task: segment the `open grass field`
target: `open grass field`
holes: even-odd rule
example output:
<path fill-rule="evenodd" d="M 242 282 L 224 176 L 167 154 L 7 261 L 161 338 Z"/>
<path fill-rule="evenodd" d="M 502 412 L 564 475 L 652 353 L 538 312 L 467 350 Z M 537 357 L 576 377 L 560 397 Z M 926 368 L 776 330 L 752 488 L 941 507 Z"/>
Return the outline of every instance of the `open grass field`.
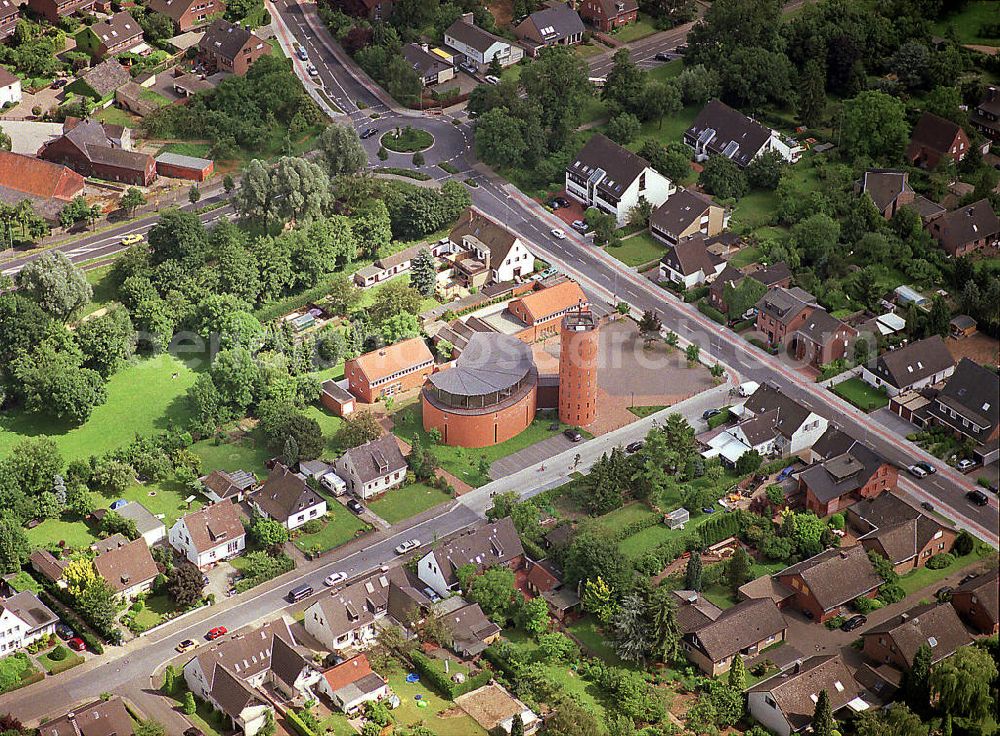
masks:
<path fill-rule="evenodd" d="M 649 507 L 642 503 L 634 502 L 599 517 L 595 520 L 597 524 L 610 532 L 619 532 L 631 524 L 648 519 L 656 515 Z"/>
<path fill-rule="evenodd" d="M 140 360 L 111 376 L 107 386 L 108 402 L 96 408 L 88 421 L 79 427 L 68 427 L 65 423 L 39 415 L 21 414 L 0 416 L 0 457 L 8 453 L 15 444 L 28 437 L 48 436 L 55 442 L 66 461 L 102 454 L 128 443 L 136 434 L 149 435 L 187 422 L 189 415 L 184 399 L 185 391 L 194 383 L 197 373 L 169 354 Z"/>
<path fill-rule="evenodd" d="M 255 473 L 262 473 L 264 463 L 272 454 L 268 450 L 262 438 L 255 432 L 234 441 L 225 441 L 217 443 L 215 439 L 206 439 L 192 445 L 191 450 L 202 459 L 202 469 L 205 474 L 218 469 L 229 472 L 242 469 Z"/>
<path fill-rule="evenodd" d="M 621 246 L 605 247 L 606 252 L 626 265 L 636 267 L 659 260 L 666 251 L 666 247 L 658 241 L 648 231 L 642 231 L 623 240 Z"/>
<path fill-rule="evenodd" d="M 368 525 L 339 503 L 328 499 L 328 517 L 322 530 L 313 534 L 302 534 L 295 538 L 294 543 L 296 547 L 303 551 L 323 552 L 341 545 L 355 538 L 358 532 L 367 529 Z"/>
<path fill-rule="evenodd" d="M 414 483 L 390 491 L 377 500 L 369 504 L 369 508 L 376 514 L 391 524 L 397 523 L 433 507 L 451 500 L 450 495 L 434 487 L 421 483 Z"/>
<path fill-rule="evenodd" d="M 486 732 L 470 717 L 460 710 L 454 708 L 454 702 L 445 699 L 422 682 L 406 683 L 406 673 L 399 670 L 389 674 L 387 679 L 391 688 L 398 696 L 401 702 L 400 706 L 391 712 L 396 723 L 405 727 L 409 727 L 421 724 L 433 725 L 433 732 L 438 736 L 485 736 Z M 421 708 L 417 706 L 416 695 L 421 695 L 420 700 L 427 702 L 427 707 Z M 445 711 L 452 711 L 443 717 Z"/>
<path fill-rule="evenodd" d="M 141 504 L 155 516 L 161 517 L 168 529 L 179 518 L 185 514 L 198 509 L 203 505 L 203 500 L 199 497 L 188 505 L 183 502 L 191 493 L 180 484 L 175 481 L 167 481 L 157 484 L 134 484 L 119 497 L 129 501 L 135 501 Z M 116 499 L 106 498 L 109 503 Z"/>
<path fill-rule="evenodd" d="M 943 35 L 948 31 L 949 27 L 954 28 L 959 43 L 995 46 L 1000 46 L 1000 36 L 985 36 L 981 34 L 984 24 L 1000 24 L 1000 7 L 995 0 L 970 0 L 960 12 L 948 16 L 934 25 L 934 32 Z"/>
<path fill-rule="evenodd" d="M 691 125 L 700 110 L 699 106 L 685 106 L 676 115 L 664 117 L 662 121 L 650 121 L 643 124 L 639 134 L 634 141 L 627 146 L 630 150 L 637 151 L 645 139 L 653 139 L 665 145 L 674 142 L 682 142 L 684 133 Z M 674 69 L 670 65 L 664 65 L 663 69 L 669 68 Z"/>
<path fill-rule="evenodd" d="M 93 290 L 92 301 L 84 309 L 85 314 L 90 314 L 100 309 L 108 306 L 116 300 L 116 293 L 110 277 L 112 266 L 111 264 L 86 271 L 86 278 Z"/>
<path fill-rule="evenodd" d="M 888 396 L 857 377 L 854 377 L 840 383 L 833 387 L 833 392 L 863 411 L 870 412 L 887 406 L 889 402 Z"/>
<path fill-rule="evenodd" d="M 669 79 L 675 78 L 683 72 L 684 68 L 684 59 L 676 59 L 673 61 L 662 64 L 648 71 L 649 79 L 655 81 L 663 81 Z"/>

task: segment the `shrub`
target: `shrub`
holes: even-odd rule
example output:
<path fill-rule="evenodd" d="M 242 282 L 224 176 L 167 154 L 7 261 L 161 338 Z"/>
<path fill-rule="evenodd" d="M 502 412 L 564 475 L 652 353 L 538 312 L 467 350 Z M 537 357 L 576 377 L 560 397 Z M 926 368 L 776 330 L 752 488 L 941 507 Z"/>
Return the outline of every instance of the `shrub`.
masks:
<path fill-rule="evenodd" d="M 826 621 L 825 624 L 826 627 L 831 630 L 838 629 L 846 620 L 844 616 L 838 615 Z"/>
<path fill-rule="evenodd" d="M 830 518 L 829 522 L 829 526 L 834 529 L 840 530 L 844 529 L 845 525 L 845 519 L 843 513 L 834 513 Z"/>
<path fill-rule="evenodd" d="M 64 660 L 68 655 L 68 651 L 63 645 L 57 645 L 48 655 L 49 659 L 58 662 Z"/>
<path fill-rule="evenodd" d="M 925 564 L 928 569 L 936 570 L 943 569 L 951 565 L 955 561 L 955 557 L 950 553 L 943 553 L 931 557 Z"/>
<path fill-rule="evenodd" d="M 906 595 L 904 589 L 896 583 L 891 583 L 882 586 L 879 591 L 878 599 L 885 605 L 889 605 L 901 601 Z"/>
<path fill-rule="evenodd" d="M 964 557 L 972 552 L 975 545 L 975 538 L 964 529 L 957 534 L 953 547 L 953 551 L 955 555 Z"/>
<path fill-rule="evenodd" d="M 717 309 L 706 302 L 700 300 L 697 304 L 698 310 L 720 325 L 726 325 L 726 317 Z"/>
<path fill-rule="evenodd" d="M 859 597 L 853 601 L 853 606 L 860 614 L 867 614 L 882 607 L 882 602 L 877 599 L 875 599 L 864 597 Z"/>

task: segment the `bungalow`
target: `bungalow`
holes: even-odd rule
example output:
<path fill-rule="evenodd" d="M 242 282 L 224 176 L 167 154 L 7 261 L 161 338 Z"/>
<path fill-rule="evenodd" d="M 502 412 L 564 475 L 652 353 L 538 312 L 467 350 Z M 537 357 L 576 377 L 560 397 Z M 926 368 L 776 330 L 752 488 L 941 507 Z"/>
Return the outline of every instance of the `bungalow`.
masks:
<path fill-rule="evenodd" d="M 427 249 L 434 256 L 439 256 L 450 249 L 450 243 L 446 238 L 433 244 L 421 243 L 376 260 L 370 265 L 359 269 L 352 277 L 357 286 L 365 288 L 373 286 L 410 270 L 413 261 L 421 250 Z"/>
<path fill-rule="evenodd" d="M 129 150 L 130 142 L 127 131 L 118 126 L 106 125 L 94 120 L 66 120 L 63 135 L 44 144 L 38 154 L 41 159 L 66 166 L 87 177 L 94 177 L 139 186 L 148 186 L 156 177 L 154 160 L 151 155 Z M 111 63 L 121 68 L 117 61 L 111 59 L 102 64 Z"/>
<path fill-rule="evenodd" d="M 684 134 L 683 142 L 694 150 L 695 160 L 701 162 L 706 160 L 712 155 L 720 155 L 730 159 L 740 167 L 745 168 L 758 156 L 770 151 L 777 152 L 784 160 L 793 163 L 801 156 L 802 148 L 793 142 L 786 140 L 780 133 L 765 126 L 718 100 L 710 100 Z"/>
<path fill-rule="evenodd" d="M 956 123 L 929 112 L 924 112 L 914 128 L 905 153 L 906 158 L 912 165 L 933 170 L 942 160 L 949 159 L 956 163 L 964 159 L 970 147 L 970 141 L 961 126 Z"/>
<path fill-rule="evenodd" d="M 427 44 L 408 43 L 402 49 L 402 56 L 412 67 L 421 81 L 423 87 L 436 85 L 453 79 L 455 74 L 454 66 L 443 58 L 432 51 Z"/>
<path fill-rule="evenodd" d="M 874 498 L 864 499 L 848 507 L 846 515 L 848 525 L 866 550 L 873 551 L 889 560 L 897 573 L 901 575 L 923 566 L 933 556 L 951 551 L 956 536 L 955 529 L 943 525 L 933 518 L 907 503 L 892 493 L 884 493 Z"/>
<path fill-rule="evenodd" d="M 33 551 L 29 558 L 30 567 L 37 573 L 62 588 L 66 588 L 66 582 L 62 579 L 64 570 L 69 561 L 55 557 L 49 550 L 40 549 Z"/>
<path fill-rule="evenodd" d="M 524 52 L 522 48 L 502 37 L 487 31 L 475 25 L 472 12 L 464 14 L 444 31 L 444 43 L 465 58 L 461 63 L 473 65 L 480 71 L 491 65 L 495 59 L 503 68 L 517 63 L 523 58 Z"/>
<path fill-rule="evenodd" d="M 601 32 L 611 32 L 636 21 L 638 17 L 638 3 L 634 0 L 584 0 L 579 7 L 579 15 Z"/>
<path fill-rule="evenodd" d="M 668 250 L 659 262 L 660 278 L 687 288 L 695 287 L 714 280 L 725 269 L 725 260 L 707 251 L 705 237 L 698 235 L 682 240 Z"/>
<path fill-rule="evenodd" d="M 745 278 L 751 278 L 759 282 L 767 289 L 783 288 L 787 289 L 791 284 L 792 274 L 785 261 L 780 261 L 773 264 L 745 273 L 730 265 L 726 265 L 724 269 L 709 286 L 708 299 L 709 303 L 724 314 L 728 314 L 729 306 L 726 300 L 726 286 L 737 288 L 742 284 Z M 732 315 L 732 319 L 742 315 Z"/>
<path fill-rule="evenodd" d="M 120 696 L 114 696 L 106 700 L 98 700 L 82 706 L 73 708 L 70 712 L 48 721 L 41 725 L 38 730 L 39 736 L 133 736 L 135 724 Z"/>
<path fill-rule="evenodd" d="M 147 545 L 151 547 L 166 538 L 166 528 L 162 520 L 153 515 L 145 506 L 138 502 L 131 501 L 115 509 L 119 516 L 134 522 L 138 532 Z"/>
<path fill-rule="evenodd" d="M 752 657 L 770 646 L 784 641 L 788 624 L 773 600 L 766 598 L 746 600 L 724 611 L 694 630 L 684 634 L 681 643 L 686 657 L 708 676 L 717 676 L 729 671 L 736 657 Z"/>
<path fill-rule="evenodd" d="M 469 288 L 524 279 L 535 271 L 535 256 L 519 236 L 474 208 L 470 208 L 463 213 L 448 237 L 452 253 L 457 254 L 454 260 L 456 278 Z"/>
<path fill-rule="evenodd" d="M 987 198 L 939 216 L 930 221 L 926 227 L 941 247 L 952 257 L 959 257 L 987 247 L 995 247 L 1000 241 L 1000 221 Z"/>
<path fill-rule="evenodd" d="M 898 470 L 895 465 L 867 446 L 855 441 L 847 451 L 806 468 L 795 476 L 800 490 L 804 492 L 807 508 L 821 517 L 837 512 L 852 500 L 874 498 L 887 491 L 895 491 L 897 484 Z"/>
<path fill-rule="evenodd" d="M 650 218 L 649 225 L 651 234 L 668 245 L 675 246 L 681 240 L 699 235 L 710 238 L 722 232 L 728 225 L 729 214 L 726 209 L 707 196 L 689 189 L 679 189 L 675 194 L 654 210 Z"/>
<path fill-rule="evenodd" d="M 316 690 L 329 698 L 337 709 L 348 715 L 356 715 L 365 703 L 379 701 L 390 696 L 391 692 L 386 679 L 372 671 L 367 655 L 361 653 L 322 672 L 323 679 L 318 682 Z"/>
<path fill-rule="evenodd" d="M 444 544 L 420 558 L 417 564 L 417 575 L 422 582 L 434 590 L 439 596 L 446 597 L 458 584 L 457 570 L 464 565 L 472 564 L 481 572 L 489 567 L 504 566 L 517 571 L 524 563 L 524 551 L 519 537 L 510 517 L 506 517 L 476 530 L 462 535 Z"/>
<path fill-rule="evenodd" d="M 823 623 L 841 613 L 847 604 L 859 597 L 874 597 L 883 581 L 875 570 L 863 546 L 857 545 L 850 547 L 829 549 L 772 575 L 772 579 L 787 591 L 787 598 L 778 602 L 780 608 L 789 604 L 817 623 Z"/>
<path fill-rule="evenodd" d="M 211 503 L 233 502 L 238 503 L 242 502 L 245 496 L 257 486 L 258 480 L 254 474 L 243 470 L 228 472 L 217 470 L 199 478 L 203 492 Z"/>
<path fill-rule="evenodd" d="M 240 25 L 219 18 L 213 21 L 198 44 L 198 60 L 210 74 L 221 71 L 243 76 L 255 61 L 271 52 L 271 47 L 266 41 Z"/>
<path fill-rule="evenodd" d="M 477 723 L 484 732 L 498 736 L 512 736 L 514 717 L 519 716 L 525 736 L 530 736 L 537 733 L 542 724 L 542 720 L 520 700 L 514 697 L 501 685 L 494 681 L 479 688 L 456 697 L 455 703 Z"/>
<path fill-rule="evenodd" d="M 169 541 L 172 547 L 198 568 L 203 570 L 208 569 L 223 560 L 239 555 L 245 548 L 245 530 L 240 517 L 238 507 L 230 501 L 222 501 L 185 515 L 176 521 L 169 531 Z"/>
<path fill-rule="evenodd" d="M 0 655 L 5 655 L 21 649 L 44 637 L 53 634 L 59 619 L 33 592 L 26 590 L 0 600 Z"/>
<path fill-rule="evenodd" d="M 951 377 L 927 408 L 927 415 L 932 424 L 949 428 L 958 436 L 967 438 L 976 443 L 974 453 L 985 466 L 998 458 L 997 442 L 1000 432 L 1000 379 L 996 373 L 966 358 L 962 358 Z"/>
<path fill-rule="evenodd" d="M 570 5 L 558 3 L 532 13 L 514 28 L 515 34 L 530 56 L 535 57 L 546 47 L 561 45 L 572 45 L 580 43 L 583 39 L 585 29 L 579 14 Z"/>
<path fill-rule="evenodd" d="M 946 601 L 919 605 L 863 632 L 863 653 L 874 662 L 888 664 L 907 672 L 912 666 L 919 647 L 926 645 L 931 649 L 931 663 L 935 664 L 953 654 L 958 648 L 972 643 L 972 639 L 952 605 Z"/>
<path fill-rule="evenodd" d="M 756 330 L 766 336 L 768 344 L 774 346 L 782 344 L 787 336 L 795 333 L 817 307 L 814 296 L 797 287 L 785 288 L 778 287 L 769 290 L 757 303 Z"/>
<path fill-rule="evenodd" d="M 806 362 L 817 368 L 848 356 L 850 343 L 859 334 L 857 329 L 832 316 L 825 309 L 816 306 L 793 333 L 790 343 L 796 360 Z"/>
<path fill-rule="evenodd" d="M 770 732 L 779 736 L 787 736 L 807 730 L 811 725 L 820 692 L 826 691 L 834 716 L 844 708 L 856 713 L 869 709 L 868 704 L 862 699 L 860 688 L 839 655 L 816 655 L 797 663 L 790 669 L 758 683 L 749 689 L 747 695 L 747 707 L 750 715 Z"/>
<path fill-rule="evenodd" d="M 143 33 L 142 29 L 133 17 L 126 11 L 122 11 L 113 14 L 110 18 L 96 22 L 89 26 L 85 26 L 76 36 L 76 45 L 79 50 L 89 53 L 91 57 L 101 59 L 128 51 L 142 42 L 143 38 Z"/>
<path fill-rule="evenodd" d="M 344 365 L 350 393 L 365 403 L 373 403 L 379 399 L 421 387 L 426 377 L 432 373 L 434 368 L 434 357 L 422 338 L 414 337 L 370 352 L 348 360 Z"/>
<path fill-rule="evenodd" d="M 166 16 L 172 20 L 176 33 L 184 33 L 205 24 L 209 17 L 220 15 L 225 11 L 226 7 L 224 0 L 148 0 L 147 7 L 152 11 Z"/>
<path fill-rule="evenodd" d="M 676 192 L 676 186 L 641 157 L 617 144 L 599 132 L 592 136 L 567 167 L 565 173 L 565 191 L 568 196 L 582 204 L 586 208 L 595 207 L 603 212 L 614 216 L 619 227 L 626 223 L 631 212 L 643 199 L 655 208 L 660 206 Z"/>
<path fill-rule="evenodd" d="M 863 368 L 861 378 L 872 387 L 884 389 L 888 396 L 893 397 L 907 390 L 918 390 L 946 379 L 954 373 L 955 367 L 954 359 L 940 336 L 935 335 L 930 337 L 884 353 Z"/>
<path fill-rule="evenodd" d="M 978 633 L 987 636 L 996 636 L 1000 630 L 1000 617 L 998 599 L 1000 588 L 998 584 L 998 571 L 995 567 L 993 570 L 983 573 L 960 585 L 952 592 L 951 603 L 964 621 Z"/>
<path fill-rule="evenodd" d="M 121 601 L 132 600 L 151 590 L 153 582 L 159 573 L 157 566 L 151 555 L 145 539 L 140 538 L 130 542 L 122 536 L 113 547 L 102 552 L 95 557 L 93 563 L 97 574 L 105 580 L 114 592 L 116 597 Z"/>
<path fill-rule="evenodd" d="M 408 465 L 393 434 L 387 434 L 382 437 L 346 451 L 334 464 L 334 473 L 345 481 L 348 490 L 358 497 L 364 500 L 377 496 L 404 483 Z"/>
<path fill-rule="evenodd" d="M 255 510 L 263 516 L 276 521 L 290 531 L 299 527 L 311 520 L 323 518 L 327 512 L 327 501 L 310 487 L 303 476 L 295 473 L 280 462 L 275 464 L 261 488 L 249 496 L 250 503 Z"/>
<path fill-rule="evenodd" d="M 479 655 L 490 645 L 500 638 L 501 628 L 487 617 L 478 604 L 472 603 L 443 615 L 440 620 L 450 639 L 448 646 L 455 654 L 464 659 L 470 659 Z"/>

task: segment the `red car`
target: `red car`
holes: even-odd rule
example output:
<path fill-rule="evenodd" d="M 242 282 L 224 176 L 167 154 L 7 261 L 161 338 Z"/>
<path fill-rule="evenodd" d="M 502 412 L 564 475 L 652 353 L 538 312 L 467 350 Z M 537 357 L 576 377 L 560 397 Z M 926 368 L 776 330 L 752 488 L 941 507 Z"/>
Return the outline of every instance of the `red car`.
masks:
<path fill-rule="evenodd" d="M 85 651 L 86 645 L 82 638 L 78 637 L 73 637 L 67 641 L 67 645 L 73 650 L 79 652 Z"/>
<path fill-rule="evenodd" d="M 228 632 L 227 628 L 223 626 L 218 626 L 211 629 L 207 632 L 206 638 L 209 640 L 214 640 L 219 638 L 227 634 Z"/>

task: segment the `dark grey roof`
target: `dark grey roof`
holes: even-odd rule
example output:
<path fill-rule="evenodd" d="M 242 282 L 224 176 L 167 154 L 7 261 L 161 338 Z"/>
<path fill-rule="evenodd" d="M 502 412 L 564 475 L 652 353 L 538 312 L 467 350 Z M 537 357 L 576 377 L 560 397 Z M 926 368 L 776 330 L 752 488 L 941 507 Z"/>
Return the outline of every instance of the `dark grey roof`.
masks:
<path fill-rule="evenodd" d="M 132 16 L 126 11 L 122 11 L 113 14 L 109 19 L 97 22 L 90 26 L 90 30 L 106 45 L 111 47 L 125 40 L 142 36 L 142 29 Z"/>
<path fill-rule="evenodd" d="M 784 569 L 775 575 L 779 580 L 787 576 L 796 576 L 805 581 L 815 598 L 825 611 L 829 611 L 870 592 L 881 585 L 882 580 L 873 567 L 864 548 L 860 544 L 851 547 L 828 549 L 815 556 Z"/>
<path fill-rule="evenodd" d="M 39 726 L 39 736 L 134 736 L 133 722 L 121 698 L 116 696 L 104 701 L 100 700 L 80 707 L 73 708 L 72 712 L 62 715 Z"/>
<path fill-rule="evenodd" d="M 830 426 L 818 440 L 813 445 L 811 449 L 813 454 L 818 456 L 824 459 L 828 459 L 845 452 L 853 445 L 854 441 L 851 437 L 834 427 Z"/>
<path fill-rule="evenodd" d="M 338 385 L 336 381 L 331 379 L 326 381 L 322 384 L 322 392 L 330 396 L 335 400 L 341 403 L 346 403 L 354 400 L 354 396 L 350 392 Z"/>
<path fill-rule="evenodd" d="M 928 410 L 936 417 L 975 439 L 982 441 L 989 437 L 1000 418 L 1000 377 L 992 371 L 966 358 L 962 358 L 955 371 Z M 953 418 L 941 408 L 941 404 L 977 425 L 980 429 L 976 430 L 971 426 L 963 426 L 960 419 Z"/>
<path fill-rule="evenodd" d="M 245 709 L 263 703 L 261 699 L 251 687 L 225 667 L 216 667 L 211 690 L 211 696 L 219 706 L 223 713 L 234 719 L 239 718 Z"/>
<path fill-rule="evenodd" d="M 900 171 L 875 169 L 865 172 L 861 182 L 861 189 L 870 196 L 877 208 L 882 212 L 888 207 L 904 192 L 912 192 L 908 179 L 908 173 Z"/>
<path fill-rule="evenodd" d="M 410 572 L 401 567 L 394 567 L 387 573 L 377 572 L 339 589 L 335 589 L 316 602 L 323 612 L 327 627 L 334 639 L 371 623 L 384 612 L 390 613 L 398 621 L 403 622 L 407 613 L 415 606 L 430 607 L 430 601 L 417 587 L 423 587 Z"/>
<path fill-rule="evenodd" d="M 792 277 L 792 272 L 785 261 L 780 261 L 753 272 L 749 276 L 769 287 Z"/>
<path fill-rule="evenodd" d="M 983 199 L 974 203 L 936 217 L 930 224 L 931 231 L 945 249 L 952 251 L 968 243 L 985 238 L 995 237 L 1000 231 L 1000 220 L 993 210 L 989 200 Z"/>
<path fill-rule="evenodd" d="M 936 536 L 943 532 L 944 527 L 933 519 L 921 513 L 915 518 L 892 525 L 886 525 L 872 531 L 859 538 L 862 543 L 876 543 L 881 552 L 895 565 L 914 559 Z"/>
<path fill-rule="evenodd" d="M 951 146 L 961 129 L 957 123 L 929 112 L 923 112 L 912 132 L 908 151 L 923 148 L 934 152 L 940 155 L 948 154 Z"/>
<path fill-rule="evenodd" d="M 797 476 L 817 499 L 823 502 L 842 497 L 864 486 L 886 461 L 883 457 L 867 446 L 856 441 L 847 451 L 801 471 Z"/>
<path fill-rule="evenodd" d="M 712 207 L 722 208 L 709 197 L 688 189 L 680 189 L 657 208 L 650 217 L 650 226 L 671 234 L 676 237 L 686 229 L 699 222 L 700 218 Z"/>
<path fill-rule="evenodd" d="M 617 200 L 650 164 L 643 158 L 612 141 L 602 134 L 598 133 L 593 135 L 576 155 L 567 168 L 569 172 L 581 177 L 595 180 L 598 189 L 608 195 L 613 200 Z"/>
<path fill-rule="evenodd" d="M 309 486 L 303 477 L 293 472 L 281 463 L 276 463 L 260 489 L 252 495 L 253 501 L 272 519 L 284 523 L 293 515 L 322 503 L 323 499 Z"/>
<path fill-rule="evenodd" d="M 723 263 L 723 259 L 707 250 L 705 238 L 699 235 L 689 238 L 683 239 L 674 246 L 668 249 L 661 262 L 673 270 L 685 276 L 692 275 L 700 271 L 706 276 L 710 276 L 714 274 L 717 267 Z"/>
<path fill-rule="evenodd" d="M 436 388 L 454 395 L 477 396 L 502 391 L 515 385 L 534 369 L 534 362 L 530 346 L 513 336 L 496 333 L 475 333 L 471 337 L 452 368 L 431 375 L 428 380 Z"/>
<path fill-rule="evenodd" d="M 480 570 L 493 566 L 506 564 L 525 553 L 511 517 L 506 517 L 456 538 L 432 552 L 447 583 L 451 585 L 457 582 L 456 570 L 466 564 L 473 564 Z"/>
<path fill-rule="evenodd" d="M 703 108 L 685 134 L 685 142 L 693 146 L 698 140 L 707 141 L 704 145 L 707 151 L 713 154 L 723 155 L 731 159 L 740 166 L 747 166 L 767 143 L 771 135 L 771 130 L 718 100 L 711 100 Z"/>
<path fill-rule="evenodd" d="M 800 335 L 818 344 L 824 345 L 829 343 L 843 329 L 854 330 L 842 321 L 834 317 L 821 307 L 815 307 L 794 334 Z"/>
<path fill-rule="evenodd" d="M 203 49 L 227 59 L 235 59 L 244 45 L 255 39 L 260 45 L 266 42 L 239 24 L 232 23 L 220 18 L 212 22 L 199 43 L 199 48 Z"/>
<path fill-rule="evenodd" d="M 194 169 L 202 170 L 213 164 L 213 160 L 171 152 L 164 152 L 155 157 L 155 162 Z"/>
<path fill-rule="evenodd" d="M 577 11 L 563 3 L 559 3 L 530 14 L 524 23 L 530 23 L 534 25 L 545 44 L 552 44 L 570 36 L 581 34 L 585 31 L 584 25 Z"/>
<path fill-rule="evenodd" d="M 921 195 L 916 195 L 911 203 L 904 205 L 914 209 L 925 222 L 938 216 L 946 212 L 946 208 L 939 204 Z"/>
<path fill-rule="evenodd" d="M 487 647 L 486 639 L 494 636 L 500 632 L 500 627 L 495 623 L 489 620 L 478 604 L 470 604 L 442 616 L 441 622 L 452 636 L 452 646 L 453 650 L 466 656 L 472 656 L 481 652 Z"/>
<path fill-rule="evenodd" d="M 472 23 L 459 18 L 445 31 L 445 35 L 454 38 L 458 41 L 473 48 L 482 53 L 486 52 L 494 43 L 500 42 L 509 45 L 508 41 L 479 27 Z"/>
<path fill-rule="evenodd" d="M 463 248 L 463 238 L 468 236 L 476 239 L 490 250 L 488 266 L 495 268 L 500 266 L 518 240 L 518 236 L 481 212 L 471 207 L 463 213 L 458 222 L 449 235 L 451 242 Z"/>
<path fill-rule="evenodd" d="M 363 484 L 406 468 L 407 464 L 394 435 L 388 434 L 345 452 Z"/>
<path fill-rule="evenodd" d="M 745 401 L 744 406 L 755 415 L 761 415 L 771 411 L 778 411 L 774 424 L 775 428 L 784 436 L 790 438 L 795 431 L 802 425 L 811 413 L 809 409 L 803 406 L 781 392 L 768 385 L 762 385 Z"/>
<path fill-rule="evenodd" d="M 295 646 L 280 636 L 272 638 L 271 673 L 291 688 L 308 664 L 304 654 L 298 650 Z"/>
<path fill-rule="evenodd" d="M 954 653 L 958 648 L 972 643 L 972 639 L 959 618 L 957 613 L 950 603 L 932 603 L 917 606 L 865 631 L 863 637 L 890 635 L 906 664 L 911 665 L 918 649 L 925 644 L 931 648 L 932 663 L 938 662 Z"/>
<path fill-rule="evenodd" d="M 712 662 L 719 662 L 751 646 L 783 632 L 787 627 L 787 623 L 774 601 L 769 598 L 758 598 L 744 601 L 722 612 L 715 620 L 705 624 L 690 635 L 691 641 L 703 651 Z"/>
<path fill-rule="evenodd" d="M 703 627 L 709 623 L 719 618 L 723 611 L 713 603 L 705 598 L 700 592 L 689 590 L 674 590 L 674 595 L 678 600 L 676 607 L 677 624 L 682 634 L 689 634 Z"/>
<path fill-rule="evenodd" d="M 815 699 L 820 691 L 826 691 L 834 714 L 860 695 L 859 689 L 854 679 L 839 655 L 817 655 L 786 671 L 761 682 L 749 688 L 749 692 L 764 692 L 769 694 L 794 731 L 802 730 L 811 723 L 815 710 Z"/>
<path fill-rule="evenodd" d="M 295 640 L 286 622 L 278 619 L 250 632 L 230 635 L 207 646 L 199 648 L 192 661 L 197 660 L 206 676 L 209 689 L 229 715 L 238 715 L 248 701 L 243 699 L 245 684 L 242 689 L 229 680 L 235 680 L 242 685 L 247 678 L 254 677 L 270 669 L 272 665 L 272 655 L 275 638 L 283 638 L 286 643 L 294 645 Z M 221 690 L 215 691 L 217 683 Z"/>
<path fill-rule="evenodd" d="M 116 509 L 117 513 L 122 517 L 133 521 L 136 525 L 137 531 L 142 534 L 164 527 L 164 522 L 159 519 L 154 515 L 142 504 L 131 500 L 130 502 Z"/>
<path fill-rule="evenodd" d="M 217 496 L 224 499 L 236 496 L 253 487 L 257 482 L 257 478 L 247 471 L 240 470 L 229 473 L 217 470 L 198 479 L 206 489 L 210 490 Z"/>
<path fill-rule="evenodd" d="M 930 337 L 882 354 L 875 361 L 873 373 L 886 382 L 898 389 L 903 389 L 945 370 L 954 365 L 954 359 L 940 336 L 935 335 Z"/>
<path fill-rule="evenodd" d="M 106 97 L 119 87 L 129 82 L 131 77 L 127 69 L 115 58 L 110 58 L 93 67 L 82 75 L 82 80 L 102 98 Z"/>
<path fill-rule="evenodd" d="M 444 70 L 453 68 L 444 59 L 430 52 L 423 49 L 419 44 L 413 43 L 409 43 L 402 48 L 402 55 L 406 60 L 421 77 L 425 76 L 432 73 L 439 73 Z"/>
<path fill-rule="evenodd" d="M 776 408 L 740 422 L 737 426 L 746 438 L 752 448 L 774 439 L 777 433 L 776 424 L 779 413 Z"/>
<path fill-rule="evenodd" d="M 921 512 L 892 493 L 884 493 L 874 498 L 860 500 L 849 507 L 848 512 L 864 523 L 859 530 L 863 534 L 876 529 L 892 527 L 908 521 L 916 519 L 921 516 Z"/>
<path fill-rule="evenodd" d="M 770 289 L 756 304 L 757 310 L 771 316 L 785 325 L 810 305 L 809 300 L 801 299 L 801 295 L 787 288 L 778 287 Z"/>

